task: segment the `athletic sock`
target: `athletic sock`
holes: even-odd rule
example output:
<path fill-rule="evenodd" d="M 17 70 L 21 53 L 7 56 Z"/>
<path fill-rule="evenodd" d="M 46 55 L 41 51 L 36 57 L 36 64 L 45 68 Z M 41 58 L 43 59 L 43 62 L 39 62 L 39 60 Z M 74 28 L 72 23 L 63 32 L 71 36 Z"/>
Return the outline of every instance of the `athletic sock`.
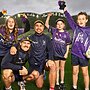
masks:
<path fill-rule="evenodd" d="M 9 88 L 4 88 L 7 90 L 12 90 L 12 89 L 11 85 Z"/>
<path fill-rule="evenodd" d="M 50 87 L 50 89 L 48 90 L 54 90 L 54 87 Z"/>
<path fill-rule="evenodd" d="M 74 89 L 77 89 L 77 86 L 73 86 Z"/>
<path fill-rule="evenodd" d="M 85 90 L 89 90 L 89 88 L 85 88 Z"/>

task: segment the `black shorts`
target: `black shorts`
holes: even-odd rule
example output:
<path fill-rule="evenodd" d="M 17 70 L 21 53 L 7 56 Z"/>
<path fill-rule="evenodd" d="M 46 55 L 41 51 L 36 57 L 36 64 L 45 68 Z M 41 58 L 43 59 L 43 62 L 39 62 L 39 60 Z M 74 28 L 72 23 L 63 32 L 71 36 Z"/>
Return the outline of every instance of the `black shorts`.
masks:
<path fill-rule="evenodd" d="M 14 77 L 15 75 L 15 80 L 18 81 L 22 81 L 23 80 L 22 75 L 19 75 L 19 71 L 13 71 Z"/>
<path fill-rule="evenodd" d="M 44 73 L 44 65 L 37 66 L 33 65 L 31 65 L 30 64 L 29 69 L 28 71 L 30 75 L 34 70 L 38 71 L 40 75 Z"/>
<path fill-rule="evenodd" d="M 71 54 L 71 60 L 72 58 L 71 62 L 73 66 L 80 65 L 82 67 L 88 66 L 89 64 L 89 59 L 85 58 L 87 59 L 83 59 L 75 55 Z"/>
<path fill-rule="evenodd" d="M 53 56 L 54 60 L 61 60 L 65 61 L 67 59 L 63 57 L 61 57 Z"/>
<path fill-rule="evenodd" d="M 1 73 L 1 63 L 4 56 L 0 56 L 0 75 Z"/>

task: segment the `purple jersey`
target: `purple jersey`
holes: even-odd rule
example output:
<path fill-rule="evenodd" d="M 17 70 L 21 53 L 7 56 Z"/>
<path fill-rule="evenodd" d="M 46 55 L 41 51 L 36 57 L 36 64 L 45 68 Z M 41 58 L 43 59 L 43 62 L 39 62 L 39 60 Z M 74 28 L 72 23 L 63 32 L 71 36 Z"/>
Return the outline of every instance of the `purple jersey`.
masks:
<path fill-rule="evenodd" d="M 70 37 L 69 33 L 65 30 L 64 32 L 59 32 L 59 30 L 55 28 L 51 27 L 48 29 L 51 31 L 52 35 L 52 39 L 53 49 L 54 55 L 55 57 L 59 57 L 64 58 L 64 56 L 66 52 L 66 47 L 69 43 L 70 45 Z"/>
<path fill-rule="evenodd" d="M 5 35 L 5 27 L 1 27 L 3 28 L 0 28 L 0 56 L 4 56 L 8 51 L 13 44 L 14 40 L 14 37 L 13 33 L 10 33 L 10 38 L 9 36 L 10 40 L 8 41 L 6 41 L 4 37 Z M 19 35 L 22 33 L 23 33 L 20 29 L 18 32 L 18 36 Z"/>
<path fill-rule="evenodd" d="M 81 58 L 85 59 L 86 57 L 85 58 L 85 53 L 89 45 L 90 39 L 90 27 L 81 27 L 76 24 L 73 19 L 67 11 L 66 10 L 65 15 L 67 20 L 69 24 L 72 29 L 74 34 L 73 35 L 72 48 L 72 49 L 71 53 Z"/>

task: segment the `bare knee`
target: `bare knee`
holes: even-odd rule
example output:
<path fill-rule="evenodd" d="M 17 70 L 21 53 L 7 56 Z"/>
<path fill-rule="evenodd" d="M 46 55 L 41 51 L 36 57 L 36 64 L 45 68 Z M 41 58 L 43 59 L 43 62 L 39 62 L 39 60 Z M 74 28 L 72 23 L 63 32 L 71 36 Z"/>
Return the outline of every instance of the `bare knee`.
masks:
<path fill-rule="evenodd" d="M 13 74 L 11 69 L 5 69 L 4 71 L 3 69 L 2 77 L 4 81 L 8 81 L 11 82 L 12 80 Z"/>
<path fill-rule="evenodd" d="M 57 69 L 55 65 L 51 66 L 49 66 L 50 71 L 56 71 Z"/>
<path fill-rule="evenodd" d="M 73 70 L 73 75 L 78 75 L 79 71 L 77 70 Z"/>
<path fill-rule="evenodd" d="M 82 72 L 83 76 L 86 77 L 84 76 L 89 76 L 88 71 L 84 72 Z"/>
<path fill-rule="evenodd" d="M 36 80 L 39 76 L 39 72 L 35 70 L 32 72 L 32 74 Z"/>
<path fill-rule="evenodd" d="M 12 70 L 10 69 L 6 69 L 4 70 L 3 71 L 2 76 L 5 78 L 7 78 L 11 76 L 12 72 Z"/>
<path fill-rule="evenodd" d="M 30 80 L 28 81 L 38 79 L 39 75 L 39 72 L 35 70 L 28 76 L 27 80 Z"/>
<path fill-rule="evenodd" d="M 64 71 L 64 66 L 60 66 L 60 70 L 63 71 Z"/>

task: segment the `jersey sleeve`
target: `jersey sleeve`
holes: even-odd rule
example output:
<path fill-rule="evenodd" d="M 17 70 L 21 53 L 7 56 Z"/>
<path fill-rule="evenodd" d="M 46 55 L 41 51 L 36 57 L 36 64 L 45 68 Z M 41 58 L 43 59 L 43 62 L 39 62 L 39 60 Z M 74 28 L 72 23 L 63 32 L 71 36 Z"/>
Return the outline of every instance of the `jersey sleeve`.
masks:
<path fill-rule="evenodd" d="M 53 34 L 55 30 L 54 31 L 55 28 L 51 26 L 49 26 L 48 33 L 49 31 L 52 35 Z"/>
<path fill-rule="evenodd" d="M 76 29 L 77 25 L 74 21 L 74 20 L 70 14 L 69 15 L 68 11 L 65 11 L 65 16 L 70 26 L 73 31 Z"/>
<path fill-rule="evenodd" d="M 28 32 L 30 29 L 30 24 L 28 19 L 23 17 L 21 17 L 21 19 L 24 24 L 24 29 L 21 30 L 21 28 L 18 32 L 18 35 Z"/>
<path fill-rule="evenodd" d="M 1 64 L 1 68 L 4 69 L 8 69 L 17 70 L 21 70 L 22 68 L 23 67 L 19 65 L 15 65 L 14 63 L 12 63 L 14 59 L 12 59 L 16 57 L 14 55 L 10 55 L 10 52 L 8 52 L 3 59 Z"/>
<path fill-rule="evenodd" d="M 24 33 L 30 30 L 30 24 L 28 19 L 24 17 L 21 17 L 22 22 L 25 24 Z"/>

